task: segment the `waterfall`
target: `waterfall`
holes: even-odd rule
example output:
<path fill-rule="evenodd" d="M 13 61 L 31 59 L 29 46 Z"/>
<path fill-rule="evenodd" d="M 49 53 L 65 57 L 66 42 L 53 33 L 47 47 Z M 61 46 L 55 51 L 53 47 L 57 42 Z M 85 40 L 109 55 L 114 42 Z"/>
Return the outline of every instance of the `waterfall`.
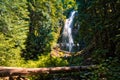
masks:
<path fill-rule="evenodd" d="M 74 20 L 73 22 L 76 12 L 76 11 L 73 10 L 73 12 L 72 10 L 68 18 L 66 19 L 65 23 L 62 34 L 62 41 L 63 47 L 61 48 L 68 50 L 70 52 L 72 52 L 72 49 L 74 45 L 74 40 L 72 34 L 73 24 Z"/>

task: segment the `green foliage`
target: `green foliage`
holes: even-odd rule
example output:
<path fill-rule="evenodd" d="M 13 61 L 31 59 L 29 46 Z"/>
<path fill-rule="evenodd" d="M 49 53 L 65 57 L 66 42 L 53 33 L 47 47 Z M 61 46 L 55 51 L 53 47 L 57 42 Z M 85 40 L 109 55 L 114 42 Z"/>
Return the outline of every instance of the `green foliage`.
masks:
<path fill-rule="evenodd" d="M 47 67 L 52 67 L 63 66 L 67 66 L 68 64 L 67 60 L 63 60 L 62 58 L 55 57 L 51 57 L 48 53 L 48 55 L 43 55 L 39 56 L 38 60 L 34 61 L 32 60 L 28 60 L 25 64 L 24 62 L 23 66 L 29 68 L 33 68 L 40 67 L 38 68 Z M 38 79 L 36 80 L 40 79 L 44 80 L 49 79 L 53 79 L 54 77 L 53 76 L 55 75 L 46 74 L 38 75 L 40 74 L 33 76 L 28 77 L 30 78 L 29 79 L 34 80 Z"/>
<path fill-rule="evenodd" d="M 92 55 L 88 56 L 92 58 L 93 63 L 101 65 L 100 66 L 99 70 L 89 72 L 85 71 L 86 72 L 81 72 L 79 76 L 85 79 L 97 80 L 98 79 L 103 78 L 111 80 L 116 80 L 120 79 L 118 71 L 120 71 L 119 65 L 120 55 L 120 32 L 120 27 L 119 29 L 120 23 L 120 16 L 119 18 L 120 10 L 119 12 L 120 6 L 120 1 L 118 0 L 75 0 L 62 0 L 0 0 L 0 66 L 11 66 L 32 67 L 51 67 L 71 65 L 81 65 L 84 60 L 84 57 L 79 58 L 79 56 L 68 59 L 68 61 L 61 58 L 53 57 L 50 56 L 51 49 L 55 46 L 60 35 L 60 30 L 62 29 L 58 26 L 60 26 L 64 25 L 60 22 L 64 22 L 65 16 L 69 15 L 69 12 L 73 9 L 78 9 L 78 15 L 75 19 L 75 24 L 80 25 L 80 29 L 79 32 L 78 37 L 75 41 L 79 41 L 80 39 L 85 41 L 87 45 L 94 43 L 95 47 L 93 51 L 91 51 Z M 47 75 L 43 75 L 45 76 L 41 78 L 41 76 L 36 78 L 46 79 L 44 78 L 49 76 Z M 77 75 L 79 74 L 79 73 L 77 74 L 77 73 L 73 75 Z M 27 61 L 23 60 L 26 59 Z"/>
<path fill-rule="evenodd" d="M 27 36 L 26 35 L 28 31 L 28 21 L 26 20 L 30 19 L 28 17 L 28 13 L 27 9 L 26 0 L 16 0 L 18 1 L 10 0 L 12 1 L 5 0 L 1 0 L 0 3 L 0 65 L 9 66 L 20 66 L 20 65 L 22 62 L 22 60 L 20 56 L 21 50 L 21 49 L 25 48 L 24 43 Z"/>
<path fill-rule="evenodd" d="M 47 1 L 43 0 L 42 1 L 40 0 L 30 0 L 32 1 L 28 1 L 28 9 L 30 13 L 29 15 L 30 19 L 30 24 L 28 36 L 26 42 L 26 48 L 23 53 L 22 56 L 26 58 L 24 59 L 37 59 L 39 55 L 46 53 L 49 53 L 51 50 L 51 48 L 56 41 L 57 43 L 58 35 L 60 33 L 57 33 L 59 28 L 57 27 L 60 25 L 59 22 L 63 17 L 62 16 L 62 5 L 61 7 L 62 3 L 61 2 L 59 3 L 55 0 L 50 0 L 52 1 L 46 0 Z"/>
<path fill-rule="evenodd" d="M 64 60 L 61 58 L 56 57 L 52 57 L 49 55 L 42 55 L 38 57 L 40 58 L 39 59 L 35 61 L 31 60 L 29 60 L 27 61 L 27 65 L 24 66 L 26 67 L 53 67 L 62 66 L 66 66 L 68 64 L 66 60 Z"/>
<path fill-rule="evenodd" d="M 93 61 L 97 63 L 98 64 L 104 61 L 105 59 L 104 55 L 105 57 L 107 52 L 108 54 L 108 50 L 107 49 L 103 49 L 99 48 L 99 49 L 93 51 L 92 55 Z M 97 58 L 96 59 L 96 57 L 97 57 Z"/>
<path fill-rule="evenodd" d="M 119 78 L 119 73 L 116 73 L 117 70 L 119 71 L 119 62 L 120 56 L 119 52 L 120 48 L 118 47 L 120 43 L 120 41 L 119 43 L 120 38 L 119 34 L 120 36 L 119 30 L 120 30 L 118 26 L 120 26 L 120 15 L 119 17 L 120 11 L 119 12 L 120 1 L 118 0 L 112 0 L 114 1 L 109 0 L 103 1 L 105 0 L 77 0 L 78 6 L 78 13 L 79 13 L 78 17 L 78 21 L 81 27 L 79 33 L 82 38 L 86 43 L 88 45 L 89 45 L 94 42 L 95 46 L 94 50 L 91 51 L 92 54 L 88 57 L 91 57 L 94 63 L 102 65 L 100 70 L 96 71 L 94 71 L 95 75 L 93 76 L 91 76 L 91 80 L 96 80 L 102 76 L 102 78 L 110 80 L 118 80 Z M 117 69 L 115 72 L 114 74 L 114 69 Z M 114 66 L 112 65 L 116 65 L 116 67 Z M 111 58 L 113 59 L 108 59 Z M 109 65 L 109 69 L 108 67 Z M 106 66 L 103 66 L 104 65 Z"/>
<path fill-rule="evenodd" d="M 63 2 L 63 7 L 64 15 L 68 18 L 71 11 L 72 10 L 74 9 L 75 11 L 77 8 L 77 6 L 75 1 L 73 0 L 63 0 L 62 4 Z"/>
<path fill-rule="evenodd" d="M 23 64 L 28 64 L 30 67 L 29 63 L 33 63 L 28 61 L 28 63 L 21 58 L 24 57 L 26 59 L 34 59 L 35 61 L 36 57 L 39 61 L 39 54 L 40 55 L 44 53 L 46 54 L 50 53 L 51 49 L 57 42 L 60 30 L 59 26 L 62 25 L 59 23 L 64 17 L 62 13 L 63 13 L 63 5 L 61 1 L 61 0 L 58 2 L 55 0 L 50 0 L 52 1 L 46 0 L 27 0 L 29 1 L 23 0 L 16 0 L 18 1 L 11 0 L 7 1 L 1 0 L 0 3 L 0 65 L 9 66 L 28 66 Z M 61 64 L 62 59 L 54 58 L 50 58 L 50 57 L 47 59 L 52 59 L 53 64 L 55 63 L 56 66 Z M 40 57 L 41 58 L 46 62 L 42 64 L 38 62 L 39 65 L 50 66 L 51 66 L 51 63 L 48 63 L 51 61 L 43 59 L 43 57 Z M 39 66 L 33 64 L 34 66 L 32 67 L 37 67 Z M 56 61 L 58 62 L 53 62 Z"/>
<path fill-rule="evenodd" d="M 73 0 L 64 0 L 63 3 L 63 8 L 66 9 L 75 8 L 76 4 L 77 3 Z"/>
<path fill-rule="evenodd" d="M 114 53 L 118 50 L 117 45 L 119 45 L 119 41 L 120 37 L 116 35 L 119 35 L 119 30 L 118 26 L 120 25 L 119 22 L 119 16 L 118 18 L 120 11 L 119 13 L 119 8 L 118 3 L 120 3 L 119 0 L 112 1 L 108 0 L 109 1 L 102 1 L 104 0 L 100 1 L 98 0 L 94 1 L 96 0 L 88 1 L 88 2 L 84 0 L 80 0 L 82 1 L 79 1 L 79 8 L 78 6 L 79 16 L 81 18 L 77 18 L 79 19 L 79 24 L 81 25 L 80 34 L 82 38 L 86 41 L 86 44 L 90 44 L 91 42 L 91 41 L 95 43 L 96 47 L 97 48 L 108 49 L 108 54 L 110 54 L 106 56 L 109 56 L 107 57 L 115 55 Z M 116 54 L 118 54 L 117 52 Z"/>

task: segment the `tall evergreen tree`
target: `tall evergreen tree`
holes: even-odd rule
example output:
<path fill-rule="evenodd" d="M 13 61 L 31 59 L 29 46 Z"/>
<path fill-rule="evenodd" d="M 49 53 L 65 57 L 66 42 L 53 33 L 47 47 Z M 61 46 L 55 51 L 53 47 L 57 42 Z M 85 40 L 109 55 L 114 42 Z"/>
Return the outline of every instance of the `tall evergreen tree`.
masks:
<path fill-rule="evenodd" d="M 61 5 L 62 5 L 61 1 L 59 0 L 58 2 L 55 0 L 50 0 L 52 1 L 46 0 L 28 0 L 28 9 L 30 13 L 29 15 L 30 19 L 29 31 L 28 36 L 26 42 L 26 49 L 22 55 L 26 59 L 37 59 L 40 54 L 41 56 L 41 54 L 50 52 L 51 48 L 51 46 L 55 40 L 56 43 L 58 33 L 57 35 L 58 30 L 59 22 L 62 18 L 62 10 L 63 10 Z"/>
<path fill-rule="evenodd" d="M 25 48 L 24 42 L 25 42 L 27 36 L 26 35 L 28 31 L 28 12 L 26 2 L 27 4 L 26 0 L 0 0 L 0 65 L 14 65 L 16 61 L 17 62 L 20 58 L 20 54 L 22 49 Z"/>

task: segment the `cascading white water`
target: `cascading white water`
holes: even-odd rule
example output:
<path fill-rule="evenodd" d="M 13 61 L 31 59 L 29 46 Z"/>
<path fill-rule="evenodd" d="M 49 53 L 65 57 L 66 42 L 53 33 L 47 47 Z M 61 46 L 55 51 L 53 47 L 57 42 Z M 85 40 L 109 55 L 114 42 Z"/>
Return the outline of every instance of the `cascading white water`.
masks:
<path fill-rule="evenodd" d="M 72 10 L 69 16 L 69 18 L 67 18 L 63 29 L 62 38 L 62 43 L 65 48 L 68 49 L 69 52 L 71 52 L 74 45 L 74 41 L 72 36 L 73 22 L 74 16 L 75 18 L 76 11 L 73 10 L 73 12 Z"/>

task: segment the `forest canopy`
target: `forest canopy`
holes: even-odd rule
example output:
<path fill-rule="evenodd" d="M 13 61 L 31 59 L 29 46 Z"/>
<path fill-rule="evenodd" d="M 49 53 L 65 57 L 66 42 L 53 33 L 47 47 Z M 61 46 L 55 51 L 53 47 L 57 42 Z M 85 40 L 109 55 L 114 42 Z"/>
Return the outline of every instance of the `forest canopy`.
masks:
<path fill-rule="evenodd" d="M 78 66 L 82 65 L 95 64 L 100 66 L 101 68 L 99 70 L 95 71 L 87 72 L 72 74 L 67 74 L 67 76 L 73 75 L 73 76 L 92 80 L 96 80 L 102 78 L 100 77 L 105 78 L 109 80 L 119 80 L 120 78 L 120 72 L 119 74 L 120 68 L 119 69 L 120 63 L 120 30 L 120 0 L 0 0 L 0 66 L 24 67 L 46 67 L 67 66 L 76 65 Z M 80 44 L 80 49 L 76 49 L 77 51 L 73 53 L 68 52 L 63 50 L 61 50 L 59 43 L 62 39 L 62 32 L 65 24 L 65 20 L 68 19 L 72 10 L 73 10 L 77 11 L 77 15 L 75 17 L 73 23 L 73 31 L 71 32 L 75 33 L 74 40 L 75 44 L 79 43 Z M 66 58 L 64 57 L 58 57 L 58 55 L 63 55 L 68 53 L 71 55 L 76 54 L 82 50 L 87 50 L 84 54 L 73 57 Z M 43 80 L 52 76 L 46 75 Z M 92 49 L 87 47 L 92 46 Z M 41 78 L 39 75 L 38 79 Z M 84 43 L 84 47 L 81 48 L 82 47 Z M 35 79 L 33 76 L 33 80 Z"/>

